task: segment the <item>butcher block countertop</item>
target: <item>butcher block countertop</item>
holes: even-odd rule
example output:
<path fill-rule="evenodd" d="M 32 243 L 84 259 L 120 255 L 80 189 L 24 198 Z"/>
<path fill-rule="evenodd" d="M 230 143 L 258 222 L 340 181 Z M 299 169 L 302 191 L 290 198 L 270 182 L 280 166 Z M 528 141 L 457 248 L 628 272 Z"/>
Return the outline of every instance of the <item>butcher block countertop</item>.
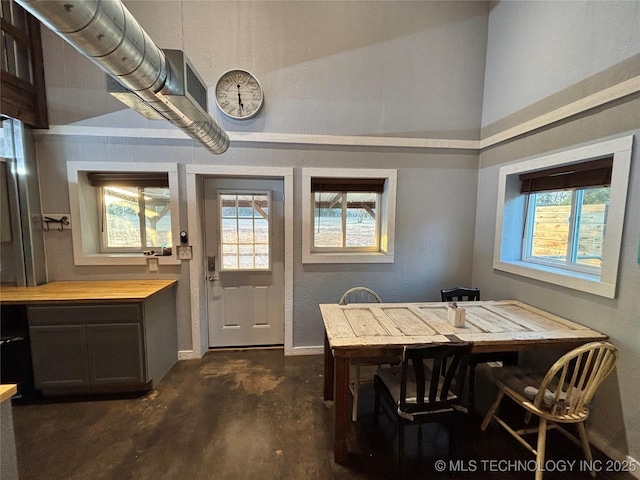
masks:
<path fill-rule="evenodd" d="M 100 301 L 105 302 L 136 302 L 143 301 L 155 294 L 176 284 L 177 280 L 114 280 L 112 281 L 59 281 L 33 287 L 18 287 L 8 286 L 0 287 L 0 302 L 4 304 L 46 304 L 64 302 L 72 302 L 76 303 Z"/>
<path fill-rule="evenodd" d="M 15 384 L 3 384 L 1 385 L 0 386 L 0 403 L 2 403 L 9 399 L 14 395 L 17 393 L 17 385 Z"/>

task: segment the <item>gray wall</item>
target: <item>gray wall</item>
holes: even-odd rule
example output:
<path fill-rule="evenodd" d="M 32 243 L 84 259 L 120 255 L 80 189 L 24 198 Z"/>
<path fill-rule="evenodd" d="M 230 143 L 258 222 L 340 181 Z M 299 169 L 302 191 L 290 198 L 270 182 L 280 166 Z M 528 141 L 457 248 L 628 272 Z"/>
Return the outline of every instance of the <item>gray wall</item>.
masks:
<path fill-rule="evenodd" d="M 473 284 L 482 287 L 484 298 L 516 298 L 608 334 L 620 351 L 620 358 L 616 372 L 605 383 L 596 397 L 594 410 L 589 423 L 590 435 L 596 445 L 611 455 L 627 454 L 640 459 L 640 410 L 638 406 L 640 350 L 638 335 L 640 324 L 640 266 L 637 262 L 640 234 L 640 95 L 636 93 L 618 101 L 483 151 L 480 164 L 473 263 Z M 511 162 L 604 139 L 635 134 L 616 298 L 608 299 L 493 270 L 492 266 L 499 166 Z M 511 127 L 567 104 L 582 96 L 593 93 L 640 74 L 640 2 L 555 2 L 502 2 L 494 6 L 490 14 L 485 88 L 483 136 Z M 539 359 L 528 357 L 525 361 L 535 361 Z"/>
<path fill-rule="evenodd" d="M 160 47 L 184 49 L 211 90 L 220 73 L 237 66 L 256 73 L 266 92 L 265 109 L 251 122 L 235 122 L 220 117 L 210 98 L 210 110 L 229 131 L 474 139 L 492 135 L 640 74 L 639 2 L 441 2 L 126 2 L 134 15 Z M 440 287 L 466 283 L 482 288 L 484 298 L 517 298 L 607 333 L 622 352 L 617 371 L 598 395 L 589 430 L 600 448 L 640 458 L 639 361 L 638 329 L 640 321 L 640 266 L 636 261 L 640 231 L 640 172 L 636 137 L 622 247 L 617 297 L 610 300 L 493 271 L 492 267 L 498 167 L 503 164 L 547 152 L 630 133 L 640 135 L 640 98 L 635 95 L 482 151 L 479 169 L 477 155 L 451 151 L 274 145 L 234 145 L 227 153 L 215 157 L 191 141 L 45 136 L 37 140 L 43 211 L 68 212 L 65 161 L 178 162 L 184 189 L 184 164 L 295 166 L 294 346 L 322 345 L 322 329 L 317 304 L 336 301 L 343 289 L 364 283 L 379 291 L 386 301 L 436 300 Z M 393 265 L 301 265 L 300 166 L 398 168 L 396 259 Z M 108 127 L 174 128 L 163 122 L 148 122 L 104 93 L 104 74 L 47 30 L 43 32 L 49 109 L 51 124 Z M 49 280 L 149 277 L 144 268 L 74 267 L 69 232 L 46 236 Z M 162 268 L 159 277 L 178 278 L 179 349 L 191 349 L 187 266 Z M 186 206 L 181 195 L 182 228 L 186 228 Z"/>
<path fill-rule="evenodd" d="M 486 2 L 151 2 L 124 2 L 160 48 L 183 48 L 210 89 L 210 110 L 227 131 L 477 139 L 480 131 L 488 10 Z M 317 304 L 337 301 L 344 290 L 356 285 L 369 285 L 388 301 L 437 300 L 440 287 L 469 283 L 471 275 L 478 155 L 456 151 L 295 145 L 233 145 L 224 155 L 214 156 L 190 140 L 155 140 L 66 136 L 39 136 L 38 149 L 43 208 L 47 211 L 66 213 L 69 209 L 66 176 L 66 161 L 171 162 L 180 163 L 181 192 L 181 229 L 187 229 L 184 176 L 186 164 L 295 166 L 294 257 L 294 346 L 321 346 L 324 333 Z M 392 265 L 301 265 L 301 167 L 398 168 L 398 184 L 395 261 Z M 134 127 L 174 129 L 169 123 L 148 121 L 110 97 L 104 90 L 104 74 L 48 30 L 43 31 L 50 124 L 101 127 Z M 212 91 L 219 74 L 233 67 L 247 68 L 258 77 L 265 91 L 265 107 L 257 117 L 244 123 L 223 118 L 215 108 Z M 52 232 L 46 235 L 49 280 L 148 278 L 145 267 L 75 267 L 73 262 L 70 232 Z M 178 278 L 179 350 L 191 350 L 188 263 L 180 267 L 161 267 L 158 278 Z"/>

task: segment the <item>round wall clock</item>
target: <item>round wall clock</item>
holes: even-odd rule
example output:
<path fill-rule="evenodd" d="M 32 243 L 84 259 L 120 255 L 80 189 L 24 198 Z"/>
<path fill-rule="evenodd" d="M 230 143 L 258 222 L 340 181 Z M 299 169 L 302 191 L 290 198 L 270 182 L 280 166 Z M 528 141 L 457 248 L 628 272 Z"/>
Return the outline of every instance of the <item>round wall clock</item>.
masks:
<path fill-rule="evenodd" d="M 264 98 L 262 89 L 257 79 L 250 72 L 240 69 L 232 69 L 222 74 L 217 82 L 215 92 L 216 102 L 221 111 L 227 116 L 233 119 L 242 120 L 254 117 L 259 111 L 263 104 Z"/>

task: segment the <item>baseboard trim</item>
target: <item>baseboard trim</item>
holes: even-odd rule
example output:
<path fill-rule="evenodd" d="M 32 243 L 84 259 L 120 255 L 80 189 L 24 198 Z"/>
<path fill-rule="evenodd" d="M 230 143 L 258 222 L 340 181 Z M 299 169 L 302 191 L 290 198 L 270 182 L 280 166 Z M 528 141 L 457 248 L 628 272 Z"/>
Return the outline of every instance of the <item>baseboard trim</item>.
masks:
<path fill-rule="evenodd" d="M 285 351 L 285 355 L 289 356 L 308 355 L 320 355 L 324 354 L 324 347 L 320 346 L 307 346 L 303 347 L 293 347 Z"/>
<path fill-rule="evenodd" d="M 179 351 L 178 352 L 178 361 L 183 360 L 195 359 L 193 350 L 181 350 Z"/>
<path fill-rule="evenodd" d="M 629 468 L 629 472 L 635 479 L 640 479 L 640 462 L 634 458 L 628 455 L 627 454 L 626 458 L 628 465 L 634 465 L 633 470 Z"/>
<path fill-rule="evenodd" d="M 640 462 L 634 458 L 612 447 L 611 446 L 609 440 L 592 430 L 589 433 L 589 437 L 590 443 L 612 460 L 620 462 L 627 462 L 627 465 L 622 465 L 630 467 L 625 470 L 635 478 L 640 480 Z M 605 467 L 603 465 L 603 472 Z"/>

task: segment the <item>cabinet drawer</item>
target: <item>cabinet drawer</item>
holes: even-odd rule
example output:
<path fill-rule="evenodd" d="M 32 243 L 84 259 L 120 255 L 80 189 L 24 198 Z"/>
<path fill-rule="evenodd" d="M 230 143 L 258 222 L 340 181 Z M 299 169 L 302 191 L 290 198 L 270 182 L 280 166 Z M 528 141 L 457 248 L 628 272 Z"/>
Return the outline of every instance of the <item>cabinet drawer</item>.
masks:
<path fill-rule="evenodd" d="M 119 304 L 115 305 L 75 305 L 53 306 L 49 305 L 43 306 L 29 306 L 27 315 L 30 326 L 41 325 L 68 325 L 81 324 L 85 325 L 95 323 L 128 323 L 140 321 L 141 317 L 141 306 L 138 304 Z"/>

